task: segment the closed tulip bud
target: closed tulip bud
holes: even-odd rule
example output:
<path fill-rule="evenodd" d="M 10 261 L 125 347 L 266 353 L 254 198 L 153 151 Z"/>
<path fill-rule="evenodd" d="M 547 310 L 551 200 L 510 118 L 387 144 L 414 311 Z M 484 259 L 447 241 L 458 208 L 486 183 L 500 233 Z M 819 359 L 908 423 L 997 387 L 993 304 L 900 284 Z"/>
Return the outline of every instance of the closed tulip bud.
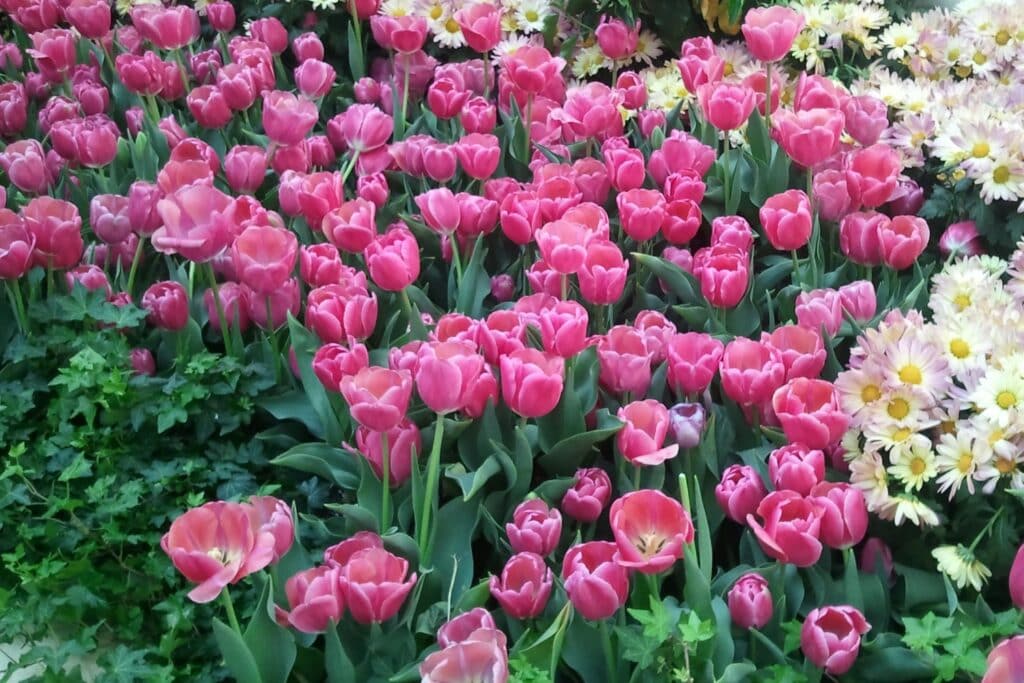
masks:
<path fill-rule="evenodd" d="M 860 280 L 840 287 L 839 293 L 842 309 L 856 321 L 863 324 L 873 319 L 876 311 L 877 303 L 874 285 L 869 281 Z"/>
<path fill-rule="evenodd" d="M 323 386 L 330 391 L 340 394 L 340 385 L 342 378 L 347 375 L 354 375 L 363 369 L 369 367 L 369 361 L 367 349 L 364 345 L 353 341 L 348 347 L 335 343 L 329 343 L 322 346 L 318 349 L 312 360 L 312 368 L 316 376 Z"/>
<path fill-rule="evenodd" d="M 406 415 L 413 385 L 412 376 L 406 371 L 394 371 L 383 368 L 370 366 L 353 375 L 343 377 L 340 384 L 341 391 L 349 406 L 353 419 L 361 425 L 375 431 L 387 431 L 398 425 Z"/>
<path fill-rule="evenodd" d="M 634 71 L 626 71 L 619 74 L 616 80 L 615 87 L 618 92 L 621 96 L 623 101 L 623 106 L 627 109 L 634 111 L 640 110 L 647 103 L 647 90 L 646 85 L 642 77 Z"/>
<path fill-rule="evenodd" d="M 492 297 L 497 301 L 501 303 L 511 300 L 515 295 L 515 282 L 511 275 L 505 274 L 500 274 L 490 278 L 490 292 Z"/>
<path fill-rule="evenodd" d="M 466 174 L 477 180 L 484 180 L 491 177 L 494 173 L 500 160 L 500 148 L 496 135 L 473 133 L 462 137 L 454 146 L 461 166 Z"/>
<path fill-rule="evenodd" d="M 401 485 L 410 479 L 414 456 L 423 452 L 420 429 L 411 421 L 404 419 L 400 424 L 384 433 L 372 431 L 362 426 L 357 428 L 356 437 L 359 452 L 368 462 L 378 478 L 383 477 L 383 459 L 384 451 L 382 435 L 386 435 L 388 445 L 389 471 L 389 486 L 393 488 Z"/>
<path fill-rule="evenodd" d="M 274 55 L 278 55 L 284 52 L 288 45 L 288 33 L 286 28 L 277 17 L 268 17 L 255 20 L 249 24 L 248 33 L 251 37 L 264 43 Z"/>
<path fill-rule="evenodd" d="M 154 358 L 149 349 L 143 348 L 133 348 L 129 355 L 129 363 L 133 371 L 136 375 L 147 376 L 153 376 L 156 372 L 156 366 Z"/>
<path fill-rule="evenodd" d="M 813 178 L 813 194 L 820 218 L 829 221 L 840 221 L 855 208 L 847 185 L 846 174 L 843 170 L 828 169 L 817 172 Z"/>
<path fill-rule="evenodd" d="M 749 282 L 749 254 L 730 244 L 722 244 L 698 251 L 694 258 L 694 273 L 701 285 L 701 292 L 711 305 L 720 308 L 733 308 L 744 298 Z"/>
<path fill-rule="evenodd" d="M 263 183 L 268 166 L 266 151 L 261 146 L 239 145 L 229 149 L 224 161 L 224 169 L 228 184 L 235 193 L 254 193 Z"/>
<path fill-rule="evenodd" d="M 868 513 L 865 499 L 861 490 L 845 483 L 835 483 L 823 482 L 818 484 L 811 490 L 810 494 L 824 510 L 821 522 L 821 540 L 830 547 L 841 550 L 859 544 L 866 534 L 868 522 Z"/>
<path fill-rule="evenodd" d="M 299 64 L 309 60 L 323 60 L 325 53 L 323 44 L 317 35 L 312 32 L 306 32 L 293 39 L 291 43 L 291 50 Z"/>
<path fill-rule="evenodd" d="M 429 109 L 436 117 L 442 120 L 447 120 L 458 116 L 470 97 L 471 93 L 462 87 L 451 78 L 438 78 L 432 82 L 428 89 L 426 98 Z"/>
<path fill-rule="evenodd" d="M 600 372 L 599 377 L 601 385 L 607 390 L 619 395 L 627 393 L 633 396 L 643 396 L 648 389 L 651 379 L 651 367 L 650 355 L 644 334 L 632 326 L 620 325 L 611 328 L 597 343 Z"/>
<path fill-rule="evenodd" d="M 678 447 L 684 449 L 696 448 L 702 439 L 706 418 L 706 411 L 701 403 L 678 403 L 669 410 L 669 420 L 670 432 Z"/>
<path fill-rule="evenodd" d="M 211 85 L 205 85 L 194 89 L 187 95 L 187 103 L 189 110 L 200 126 L 210 129 L 218 129 L 226 126 L 232 117 L 232 112 L 223 94 L 217 86 Z"/>
<path fill-rule="evenodd" d="M 500 361 L 502 384 L 502 398 L 511 410 L 522 417 L 540 418 L 553 410 L 560 400 L 563 388 L 564 362 L 562 358 L 532 349 L 526 348 L 502 357 Z"/>
<path fill-rule="evenodd" d="M 840 227 L 840 246 L 843 253 L 852 261 L 861 265 L 874 266 L 879 265 L 883 262 L 882 243 L 879 237 L 884 230 L 889 235 L 891 220 L 886 215 L 871 211 L 850 213 L 843 218 Z M 894 243 L 895 239 L 889 242 Z"/>
<path fill-rule="evenodd" d="M 338 582 L 339 568 L 324 565 L 305 570 L 293 575 L 286 581 L 285 590 L 291 610 L 282 614 L 286 624 L 304 633 L 320 633 L 339 621 L 344 611 L 344 601 Z"/>
<path fill-rule="evenodd" d="M 636 52 L 639 37 L 640 27 L 639 21 L 631 28 L 627 26 L 625 22 L 620 19 L 603 16 L 595 32 L 595 36 L 599 47 L 604 56 L 612 60 L 623 60 L 632 55 Z"/>
<path fill-rule="evenodd" d="M 929 241 L 929 228 L 927 222 L 922 218 L 914 216 L 894 216 L 888 224 L 880 223 L 878 227 L 878 240 L 880 244 L 882 260 L 887 266 L 896 270 L 903 270 L 913 265 L 919 255 L 923 252 Z"/>
<path fill-rule="evenodd" d="M 264 330 L 271 329 L 276 330 L 286 323 L 288 314 L 298 316 L 301 304 L 298 283 L 296 278 L 290 278 L 278 289 L 265 296 L 259 296 L 254 293 L 245 298 L 249 320 L 254 324 Z"/>
<path fill-rule="evenodd" d="M 753 89 L 741 84 L 732 84 L 720 81 L 715 83 L 708 83 L 700 87 L 697 92 L 699 104 L 705 120 L 711 123 L 717 130 L 728 131 L 737 129 L 747 122 L 756 104 L 756 97 Z"/>
<path fill-rule="evenodd" d="M 81 286 L 90 291 L 104 291 L 108 298 L 112 295 L 112 289 L 106 274 L 99 266 L 92 264 L 81 265 L 64 273 L 65 281 L 69 291 L 73 290 L 77 286 Z"/>
<path fill-rule="evenodd" d="M 805 619 L 801 629 L 801 648 L 808 661 L 833 676 L 839 676 L 845 673 L 852 667 L 858 656 L 861 642 L 861 636 L 869 631 L 871 627 L 860 611 L 851 606 L 827 606 L 812 610 Z"/>
<path fill-rule="evenodd" d="M 983 243 L 974 221 L 968 220 L 951 224 L 943 233 L 939 241 L 940 252 L 945 258 L 951 255 L 960 256 L 976 256 L 984 253 Z M 4 158 L 0 155 L 0 165 Z"/>
<path fill-rule="evenodd" d="M 645 489 L 625 494 L 613 503 L 608 516 L 619 554 L 618 564 L 645 574 L 656 574 L 668 570 L 683 554 L 683 545 L 693 542 L 694 530 L 689 514 L 678 501 L 657 490 Z"/>
<path fill-rule="evenodd" d="M 94 196 L 90 202 L 90 226 L 95 235 L 107 243 L 112 244 L 121 242 L 128 238 L 132 228 L 128 212 L 128 198 L 121 195 L 106 194 Z"/>
<path fill-rule="evenodd" d="M 626 601 L 629 589 L 629 571 L 616 561 L 618 549 L 615 543 L 600 541 L 577 544 L 568 550 L 563 561 L 562 574 L 566 591 L 575 610 L 587 620 L 598 621 L 611 617 L 622 608 Z"/>
<path fill-rule="evenodd" d="M 699 206 L 695 201 L 688 199 L 668 201 L 665 208 L 665 216 L 660 229 L 666 240 L 675 245 L 685 245 L 695 237 L 703 221 L 703 216 Z"/>
<path fill-rule="evenodd" d="M 643 109 L 638 114 L 638 118 L 640 130 L 642 135 L 646 140 L 652 137 L 654 130 L 659 128 L 664 130 L 666 119 L 664 111 L 659 109 L 655 110 L 649 109 Z"/>
<path fill-rule="evenodd" d="M 875 144 L 883 131 L 889 126 L 887 106 L 884 101 L 872 95 L 850 96 L 842 104 L 842 110 L 844 114 L 846 131 L 862 146 L 867 147 Z"/>
<path fill-rule="evenodd" d="M 833 155 L 838 148 L 844 123 L 843 113 L 836 108 L 816 108 L 796 112 L 780 109 L 773 118 L 773 135 L 785 152 L 795 163 L 804 168 L 813 168 Z"/>
<path fill-rule="evenodd" d="M 734 583 L 727 596 L 730 618 L 737 626 L 744 629 L 761 628 L 769 622 L 773 613 L 773 602 L 767 579 L 756 573 L 747 573 L 742 576 Z"/>
<path fill-rule="evenodd" d="M 912 179 L 898 180 L 896 189 L 885 206 L 888 213 L 892 215 L 917 215 L 924 203 L 924 190 Z"/>
<path fill-rule="evenodd" d="M 791 251 L 799 249 L 805 245 L 810 237 L 813 219 L 809 200 L 806 194 L 799 190 L 790 190 L 767 198 L 759 211 L 759 217 L 767 238 L 774 248 L 783 251 Z"/>
<path fill-rule="evenodd" d="M 616 198 L 623 229 L 630 237 L 639 242 L 649 240 L 656 234 L 666 220 L 665 199 L 659 190 L 634 189 L 619 194 Z"/>
<path fill-rule="evenodd" d="M 497 108 L 487 100 L 481 97 L 472 97 L 464 105 L 458 115 L 463 129 L 469 134 L 492 134 L 497 122 Z"/>
<path fill-rule="evenodd" d="M 751 466 L 731 465 L 725 469 L 719 482 L 715 489 L 715 496 L 720 508 L 724 511 L 727 517 L 740 524 L 744 524 L 748 516 L 755 512 L 767 493 L 764 485 L 757 473 Z"/>
<path fill-rule="evenodd" d="M 625 287 L 629 265 L 616 244 L 608 240 L 594 240 L 587 245 L 584 262 L 577 274 L 580 287 L 580 293 L 584 300 L 592 304 L 605 305 L 617 302 L 621 297 Z"/>
<path fill-rule="evenodd" d="M 881 572 L 889 582 L 894 578 L 892 552 L 888 545 L 879 538 L 872 537 L 866 540 L 860 552 L 859 567 L 862 572 L 869 573 Z"/>
<path fill-rule="evenodd" d="M 53 182 L 53 175 L 48 167 L 44 149 L 37 140 L 29 139 L 12 142 L 0 153 L 0 167 L 6 172 L 9 182 L 23 192 L 35 194 L 45 194 Z"/>
<path fill-rule="evenodd" d="M 224 0 L 220 0 L 208 4 L 206 8 L 208 20 L 211 26 L 215 31 L 223 33 L 230 32 L 234 27 L 236 19 L 236 15 L 232 3 Z"/>
<path fill-rule="evenodd" d="M 21 217 L 35 242 L 32 260 L 33 265 L 56 269 L 67 269 L 78 263 L 84 250 L 84 244 L 81 233 L 82 221 L 75 205 L 65 201 L 44 196 L 35 198 L 22 208 Z"/>
<path fill-rule="evenodd" d="M 539 616 L 543 611 L 547 603 L 553 583 L 553 578 L 551 572 L 540 555 L 530 552 L 520 552 L 510 558 L 503 569 L 500 577 L 492 576 L 489 583 L 491 593 L 510 617 L 518 619 L 530 619 Z"/>
<path fill-rule="evenodd" d="M 585 468 L 576 471 L 573 485 L 567 490 L 561 501 L 561 506 L 565 513 L 578 521 L 588 523 L 597 520 L 610 499 L 611 491 L 611 481 L 607 474 L 599 468 Z"/>
<path fill-rule="evenodd" d="M 325 62 L 318 59 L 306 59 L 294 71 L 294 77 L 297 88 L 301 94 L 311 99 L 317 99 L 326 96 L 330 91 L 335 82 L 336 74 L 334 68 Z"/>
<path fill-rule="evenodd" d="M 141 235 L 150 235 L 163 223 L 157 208 L 157 203 L 163 194 L 155 184 L 145 181 L 136 181 L 129 187 L 128 198 L 128 209 L 129 221 L 134 231 Z"/>
<path fill-rule="evenodd" d="M 188 296 L 185 289 L 180 283 L 172 281 L 157 282 L 149 287 L 144 294 L 141 301 L 141 307 L 147 311 L 147 321 L 153 326 L 171 331 L 178 331 L 185 327 L 189 319 L 189 305 Z"/>
<path fill-rule="evenodd" d="M 419 248 L 414 235 L 403 224 L 395 224 L 384 234 L 379 236 L 365 248 L 364 255 L 371 279 L 379 287 L 387 291 L 400 291 L 414 282 L 419 277 L 420 269 Z"/>
<path fill-rule="evenodd" d="M 806 497 L 816 485 L 824 481 L 825 471 L 825 459 L 822 451 L 809 449 L 804 444 L 794 443 L 772 450 L 768 460 L 769 476 L 776 490 L 792 490 Z"/>
<path fill-rule="evenodd" d="M 225 103 L 234 111 L 243 111 L 249 108 L 254 103 L 258 93 L 256 78 L 253 70 L 239 63 L 229 63 L 217 71 L 216 78 L 216 85 Z"/>
<path fill-rule="evenodd" d="M 566 358 L 570 358 L 585 349 L 588 318 L 586 308 L 574 301 L 561 301 L 541 311 L 539 316 L 540 328 L 544 351 Z"/>
<path fill-rule="evenodd" d="M 530 191 L 517 191 L 511 193 L 502 200 L 499 215 L 502 231 L 511 241 L 520 246 L 530 243 L 536 230 L 541 226 L 542 220 L 540 209 L 540 204 L 534 192 Z"/>
<path fill-rule="evenodd" d="M 749 223 L 741 216 L 736 215 L 732 216 L 719 216 L 712 221 L 711 246 L 729 245 L 748 253 L 752 250 L 754 235 Z"/>
<path fill-rule="evenodd" d="M 653 399 L 648 399 L 643 401 L 635 401 L 620 408 L 616 415 L 624 424 L 616 436 L 616 443 L 621 454 L 630 463 L 637 466 L 652 466 L 661 464 L 666 460 L 673 458 L 678 454 L 679 444 L 664 445 L 670 424 L 669 410 L 661 403 Z"/>
<path fill-rule="evenodd" d="M 813 449 L 824 449 L 839 441 L 848 426 L 850 418 L 839 409 L 838 400 L 833 386 L 830 382 L 816 379 L 798 378 L 790 381 L 775 392 L 772 400 L 773 408 L 788 439 L 792 442 L 800 442 Z"/>
<path fill-rule="evenodd" d="M 641 150 L 629 148 L 617 148 L 604 151 L 603 156 L 612 185 L 619 193 L 637 189 L 643 185 L 645 177 L 645 166 L 643 154 Z"/>
<path fill-rule="evenodd" d="M 310 131 L 318 120 L 318 112 L 316 104 L 308 100 L 283 91 L 274 90 L 264 94 L 262 122 L 266 135 L 275 143 L 286 146 L 298 144 Z"/>
<path fill-rule="evenodd" d="M 395 616 L 417 581 L 417 573 L 408 574 L 408 561 L 379 547 L 368 547 L 356 552 L 340 567 L 339 585 L 349 612 L 355 621 L 360 624 L 381 623 Z"/>
<path fill-rule="evenodd" d="M 789 7 L 774 6 L 748 10 L 741 28 L 749 50 L 756 59 L 765 62 L 772 62 L 780 60 L 788 53 L 796 37 L 804 26 L 805 20 L 803 16 Z"/>
<path fill-rule="evenodd" d="M 513 552 L 521 553 L 526 552 L 537 554 L 543 557 L 551 554 L 558 546 L 562 528 L 562 516 L 556 508 L 551 508 L 541 499 L 532 499 L 517 506 L 513 514 L 513 521 L 506 525 L 506 530 Z"/>

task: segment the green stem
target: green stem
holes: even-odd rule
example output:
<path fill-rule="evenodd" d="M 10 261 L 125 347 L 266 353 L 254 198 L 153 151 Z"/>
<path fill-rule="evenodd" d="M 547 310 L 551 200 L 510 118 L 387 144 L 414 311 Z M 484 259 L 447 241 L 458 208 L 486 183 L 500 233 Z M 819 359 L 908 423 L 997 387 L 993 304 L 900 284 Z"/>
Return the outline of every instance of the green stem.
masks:
<path fill-rule="evenodd" d="M 228 588 L 226 586 L 221 592 L 221 596 L 228 618 L 229 624 L 234 631 L 241 637 L 242 633 Z"/>
<path fill-rule="evenodd" d="M 399 292 L 402 308 L 408 320 L 411 329 L 413 322 L 413 315 L 412 306 L 406 288 L 404 288 Z"/>
<path fill-rule="evenodd" d="M 382 536 L 390 525 L 391 514 L 390 505 L 390 462 L 389 441 L 387 432 L 381 432 L 382 474 L 382 479 L 381 517 L 379 524 L 379 532 Z"/>
<path fill-rule="evenodd" d="M 266 333 L 270 344 L 273 360 L 275 382 L 280 381 L 281 368 L 280 365 L 280 353 L 278 347 L 276 335 L 276 331 L 273 325 L 273 320 L 272 301 L 270 295 L 265 298 L 265 305 L 267 325 Z"/>
<path fill-rule="evenodd" d="M 618 679 L 617 673 L 618 669 L 614 650 L 612 646 L 610 630 L 608 626 L 608 620 L 605 619 L 600 622 L 600 628 L 602 644 L 602 650 L 604 655 L 608 681 L 614 681 Z"/>
<path fill-rule="evenodd" d="M 201 265 L 201 269 L 205 273 L 211 288 L 220 327 L 222 338 L 225 346 L 225 350 L 228 355 L 234 356 L 233 346 L 222 302 L 219 294 L 219 290 L 212 265 L 208 262 Z M 268 319 L 267 323 L 269 326 L 270 322 Z"/>
<path fill-rule="evenodd" d="M 634 490 L 640 491 L 642 470 L 640 466 L 635 467 L 633 485 L 634 483 Z"/>
<path fill-rule="evenodd" d="M 52 265 L 52 260 L 47 264 L 46 271 L 47 295 L 51 297 L 55 295 L 55 286 L 54 271 Z"/>
<path fill-rule="evenodd" d="M 725 212 L 729 213 L 730 197 L 730 177 L 731 173 L 729 165 L 729 159 L 728 155 L 730 150 L 730 144 L 728 130 L 723 135 L 723 153 L 722 157 L 723 171 L 723 199 Z"/>
<path fill-rule="evenodd" d="M 530 160 L 531 140 L 531 127 L 534 98 L 533 94 L 529 94 L 527 99 L 526 114 L 524 122 L 524 148 L 523 163 L 529 164 Z"/>
<path fill-rule="evenodd" d="M 800 272 L 799 258 L 796 249 L 791 250 L 791 255 L 793 263 L 793 284 L 802 289 L 803 281 Z"/>
<path fill-rule="evenodd" d="M 569 279 L 568 274 L 562 274 L 560 279 L 561 291 L 561 298 L 564 302 L 568 300 L 569 284 Z"/>
<path fill-rule="evenodd" d="M 7 280 L 6 283 L 8 292 L 17 320 L 20 331 L 27 336 L 29 333 L 29 329 L 26 311 L 19 286 L 16 280 Z"/>
<path fill-rule="evenodd" d="M 484 68 L 484 92 L 483 97 L 489 100 L 491 85 L 490 83 L 492 74 L 490 66 L 490 61 L 489 52 L 484 52 L 482 56 Z"/>
<path fill-rule="evenodd" d="M 185 94 L 187 95 L 190 90 L 188 75 L 188 70 L 184 61 L 183 55 L 181 49 L 174 49 L 174 55 L 175 59 L 181 69 L 180 73 Z"/>
<path fill-rule="evenodd" d="M 418 534 L 418 544 L 421 560 L 421 566 L 429 567 L 430 558 L 431 526 L 431 513 L 438 496 L 437 488 L 439 484 L 440 454 L 444 430 L 444 418 L 442 414 L 437 415 L 432 446 L 427 465 L 427 479 L 424 490 L 424 495 L 421 519 L 421 528 L 417 530 Z"/>
<path fill-rule="evenodd" d="M 766 89 L 765 112 L 765 126 L 770 135 L 771 129 L 771 107 L 772 103 L 771 84 L 771 64 L 766 62 Z"/>
<path fill-rule="evenodd" d="M 461 285 L 463 273 L 461 259 L 460 245 L 456 234 L 454 232 L 449 235 L 449 241 L 452 252 L 452 261 L 456 271 L 456 281 L 457 285 Z"/>
<path fill-rule="evenodd" d="M 360 151 L 358 149 L 354 151 L 352 156 L 347 163 L 342 172 L 341 183 L 343 187 L 352 171 L 360 155 Z"/>
<path fill-rule="evenodd" d="M 144 239 L 140 234 L 138 238 L 138 243 L 129 272 L 126 290 L 129 295 L 132 295 L 134 283 L 143 249 Z"/>
<path fill-rule="evenodd" d="M 407 120 L 410 70 L 409 58 L 405 56 L 405 68 L 403 76 L 403 86 L 401 108 L 401 116 L 403 123 L 403 131 L 404 129 L 404 125 Z"/>
<path fill-rule="evenodd" d="M 986 525 L 974 540 L 968 550 L 973 553 L 976 547 L 979 543 L 989 532 L 994 524 L 1003 513 L 1004 508 L 1000 507 L 992 517 L 991 517 Z"/>

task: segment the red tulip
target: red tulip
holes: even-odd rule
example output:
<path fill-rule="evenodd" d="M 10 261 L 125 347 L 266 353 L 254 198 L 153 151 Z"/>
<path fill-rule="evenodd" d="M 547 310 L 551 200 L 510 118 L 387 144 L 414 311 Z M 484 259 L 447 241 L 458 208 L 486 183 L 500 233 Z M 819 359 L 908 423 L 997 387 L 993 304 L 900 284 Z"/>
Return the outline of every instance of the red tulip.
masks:
<path fill-rule="evenodd" d="M 500 361 L 502 384 L 502 397 L 511 410 L 522 417 L 541 417 L 552 411 L 560 400 L 563 387 L 564 359 L 529 348 L 525 348 L 502 357 Z"/>
<path fill-rule="evenodd" d="M 575 545 L 568 550 L 563 560 L 562 575 L 566 592 L 575 610 L 586 619 L 596 621 L 607 619 L 619 611 L 627 600 L 629 589 L 629 571 L 617 561 L 618 547 L 614 542 L 595 541 Z"/>
<path fill-rule="evenodd" d="M 269 565 L 274 559 L 275 538 L 271 530 L 262 527 L 251 505 L 216 501 L 188 511 L 176 519 L 161 540 L 161 547 L 176 567 L 187 579 L 198 584 L 188 595 L 196 603 L 209 602 L 216 598 L 225 587 Z"/>
<path fill-rule="evenodd" d="M 816 666 L 824 669 L 827 674 L 837 676 L 844 674 L 850 669 L 858 656 L 862 635 L 869 631 L 871 627 L 859 610 L 850 606 L 827 606 L 812 610 L 805 619 L 801 629 L 801 649 L 808 660 Z"/>
<path fill-rule="evenodd" d="M 720 482 L 716 485 L 715 492 L 716 499 L 720 507 L 730 519 L 741 524 L 745 523 L 747 517 L 755 512 L 767 493 L 764 485 L 760 477 L 751 466 L 731 465 L 724 470 Z"/>
<path fill-rule="evenodd" d="M 616 415 L 624 424 L 616 436 L 616 443 L 622 456 L 630 463 L 639 466 L 655 466 L 678 455 L 679 444 L 664 445 L 670 422 L 669 411 L 661 402 L 651 399 L 642 401 L 635 401 L 620 408 Z"/>
<path fill-rule="evenodd" d="M 592 522 L 599 518 L 600 514 L 609 500 L 611 492 L 611 481 L 607 474 L 599 468 L 586 468 L 576 471 L 573 485 L 566 492 L 561 502 L 562 507 L 566 514 L 581 522 Z"/>
<path fill-rule="evenodd" d="M 417 581 L 417 573 L 408 574 L 408 561 L 379 547 L 368 547 L 353 553 L 340 568 L 339 585 L 349 611 L 356 622 L 362 624 L 381 623 L 395 616 Z"/>
<path fill-rule="evenodd" d="M 518 505 L 513 513 L 513 521 L 504 525 L 513 551 L 519 553 L 529 552 L 545 557 L 551 554 L 558 546 L 562 528 L 562 516 L 556 508 L 550 508 L 542 499 L 531 499 Z"/>
<path fill-rule="evenodd" d="M 362 369 L 354 375 L 343 377 L 340 383 L 341 392 L 349 406 L 353 418 L 361 425 L 369 429 L 380 432 L 387 431 L 398 425 L 406 415 L 413 384 L 411 375 L 405 371 L 394 371 L 379 367 L 373 366 Z"/>
<path fill-rule="evenodd" d="M 680 503 L 657 490 L 646 489 L 627 493 L 613 503 L 609 515 L 609 520 L 619 552 L 618 564 L 648 574 L 657 574 L 669 569 L 683 554 L 683 545 L 691 543 L 694 537 L 694 530 L 689 514 Z"/>
<path fill-rule="evenodd" d="M 806 567 L 815 564 L 821 556 L 822 545 L 819 539 L 821 519 L 824 513 L 823 508 L 810 498 L 806 498 L 794 491 L 775 491 L 767 495 L 758 506 L 756 515 L 764 521 L 759 522 L 752 513 L 747 515 L 747 524 L 753 531 L 765 553 L 780 562 L 793 564 L 799 567 Z"/>
<path fill-rule="evenodd" d="M 730 617 L 733 623 L 743 629 L 761 628 L 769 622 L 773 613 L 773 602 L 767 579 L 759 574 L 751 572 L 743 575 L 734 583 L 727 596 Z"/>

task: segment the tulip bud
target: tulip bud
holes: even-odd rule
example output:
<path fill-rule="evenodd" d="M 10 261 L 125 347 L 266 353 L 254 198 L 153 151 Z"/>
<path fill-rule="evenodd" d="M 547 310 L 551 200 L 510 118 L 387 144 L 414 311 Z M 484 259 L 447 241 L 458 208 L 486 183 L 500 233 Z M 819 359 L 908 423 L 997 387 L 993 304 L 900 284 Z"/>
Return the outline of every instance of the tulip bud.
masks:
<path fill-rule="evenodd" d="M 182 330 L 189 320 L 189 306 L 188 297 L 185 289 L 180 283 L 172 281 L 157 282 L 149 287 L 143 295 L 140 306 L 148 312 L 147 320 L 156 327 L 172 331 Z"/>
<path fill-rule="evenodd" d="M 598 468 L 587 468 L 578 470 L 575 475 L 573 486 L 567 490 L 561 502 L 562 508 L 566 514 L 580 522 L 592 522 L 598 519 L 603 509 L 610 499 L 611 489 L 611 482 L 609 476 L 602 470 Z"/>
<path fill-rule="evenodd" d="M 767 579 L 756 573 L 747 573 L 742 576 L 734 583 L 727 596 L 730 618 L 738 626 L 745 629 L 761 628 L 769 622 L 773 613 L 773 602 Z"/>
<path fill-rule="evenodd" d="M 607 619 L 620 610 L 626 602 L 629 590 L 629 571 L 617 562 L 618 549 L 615 543 L 602 541 L 577 544 L 568 550 L 563 561 L 562 574 L 567 595 L 575 610 L 586 619 L 596 621 Z"/>
<path fill-rule="evenodd" d="M 816 666 L 823 669 L 829 675 L 838 676 L 847 672 L 853 665 L 859 653 L 862 635 L 868 632 L 871 627 L 859 610 L 850 606 L 827 606 L 812 610 L 806 617 L 801 630 L 801 648 L 806 658 Z"/>
<path fill-rule="evenodd" d="M 702 403 L 678 403 L 669 410 L 670 427 L 673 438 L 681 449 L 689 449 L 698 447 L 702 438 L 706 417 L 706 413 Z"/>
<path fill-rule="evenodd" d="M 543 500 L 533 499 L 524 502 L 517 506 L 513 514 L 513 521 L 505 526 L 513 552 L 529 552 L 544 556 L 550 555 L 558 546 L 562 527 L 562 518 L 557 508 L 550 508 Z"/>
<path fill-rule="evenodd" d="M 529 619 L 539 616 L 543 611 L 547 603 L 553 583 L 551 571 L 545 564 L 541 556 L 531 552 L 521 552 L 511 557 L 503 569 L 500 577 L 492 576 L 489 583 L 491 595 L 498 601 L 502 608 L 510 617 L 518 619 Z"/>

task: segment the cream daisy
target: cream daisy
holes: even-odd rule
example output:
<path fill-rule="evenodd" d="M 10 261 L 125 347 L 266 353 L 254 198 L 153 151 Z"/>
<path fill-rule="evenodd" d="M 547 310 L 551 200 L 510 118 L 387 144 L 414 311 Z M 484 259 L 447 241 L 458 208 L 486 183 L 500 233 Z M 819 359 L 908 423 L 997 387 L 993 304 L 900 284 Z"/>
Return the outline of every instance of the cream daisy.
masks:
<path fill-rule="evenodd" d="M 1005 150 L 996 156 L 988 163 L 977 165 L 967 170 L 975 178 L 975 183 L 981 186 L 980 193 L 981 198 L 987 203 L 997 200 L 1015 201 L 1024 196 L 1024 159 Z"/>
<path fill-rule="evenodd" d="M 516 17 L 518 21 L 518 29 L 526 33 L 543 31 L 545 22 L 547 18 L 551 13 L 551 8 L 548 0 L 520 0 L 519 5 L 516 10 Z"/>
<path fill-rule="evenodd" d="M 634 57 L 636 60 L 650 66 L 663 54 L 663 43 L 654 33 L 646 29 L 642 29 L 639 33 L 636 50 Z"/>
<path fill-rule="evenodd" d="M 942 434 L 936 447 L 936 458 L 935 467 L 939 474 L 936 484 L 940 493 L 948 491 L 951 501 L 962 485 L 971 494 L 975 493 L 974 478 L 979 466 L 987 463 L 986 454 L 983 449 L 975 447 L 976 437 L 969 429 L 965 429 L 956 434 Z"/>
<path fill-rule="evenodd" d="M 884 381 L 884 374 L 877 362 L 871 362 L 863 365 L 858 369 L 845 371 L 839 374 L 834 384 L 839 396 L 840 405 L 843 411 L 856 419 L 860 413 L 882 397 L 882 388 Z"/>
<path fill-rule="evenodd" d="M 934 510 L 923 501 L 907 492 L 893 496 L 888 506 L 882 514 L 893 521 L 896 526 L 900 526 L 905 521 L 909 521 L 916 526 L 937 526 L 940 520 Z"/>
<path fill-rule="evenodd" d="M 944 357 L 940 348 L 922 335 L 907 335 L 886 349 L 879 365 L 887 387 L 895 388 L 907 386 L 924 391 L 934 400 L 946 393 L 949 385 L 949 365 Z"/>
<path fill-rule="evenodd" d="M 970 549 L 958 544 L 954 546 L 950 545 L 936 547 L 931 553 L 937 562 L 938 569 L 950 579 L 959 588 L 963 590 L 969 583 L 976 591 L 980 591 L 984 584 L 991 575 L 991 571 L 982 563 L 978 560 Z"/>
<path fill-rule="evenodd" d="M 887 472 L 895 479 L 903 484 L 910 491 L 920 491 L 923 486 L 937 475 L 936 456 L 930 441 L 926 443 L 918 441 L 912 445 L 908 451 L 893 452 L 893 464 L 887 468 Z"/>
<path fill-rule="evenodd" d="M 1003 429 L 1020 420 L 1020 411 L 1024 403 L 1024 378 L 1019 373 L 1001 369 L 989 368 L 970 398 L 983 419 Z"/>
<path fill-rule="evenodd" d="M 890 502 L 890 495 L 888 489 L 888 475 L 881 456 L 876 450 L 864 453 L 849 464 L 851 485 L 861 490 L 865 497 L 869 511 L 877 512 L 883 509 Z"/>

